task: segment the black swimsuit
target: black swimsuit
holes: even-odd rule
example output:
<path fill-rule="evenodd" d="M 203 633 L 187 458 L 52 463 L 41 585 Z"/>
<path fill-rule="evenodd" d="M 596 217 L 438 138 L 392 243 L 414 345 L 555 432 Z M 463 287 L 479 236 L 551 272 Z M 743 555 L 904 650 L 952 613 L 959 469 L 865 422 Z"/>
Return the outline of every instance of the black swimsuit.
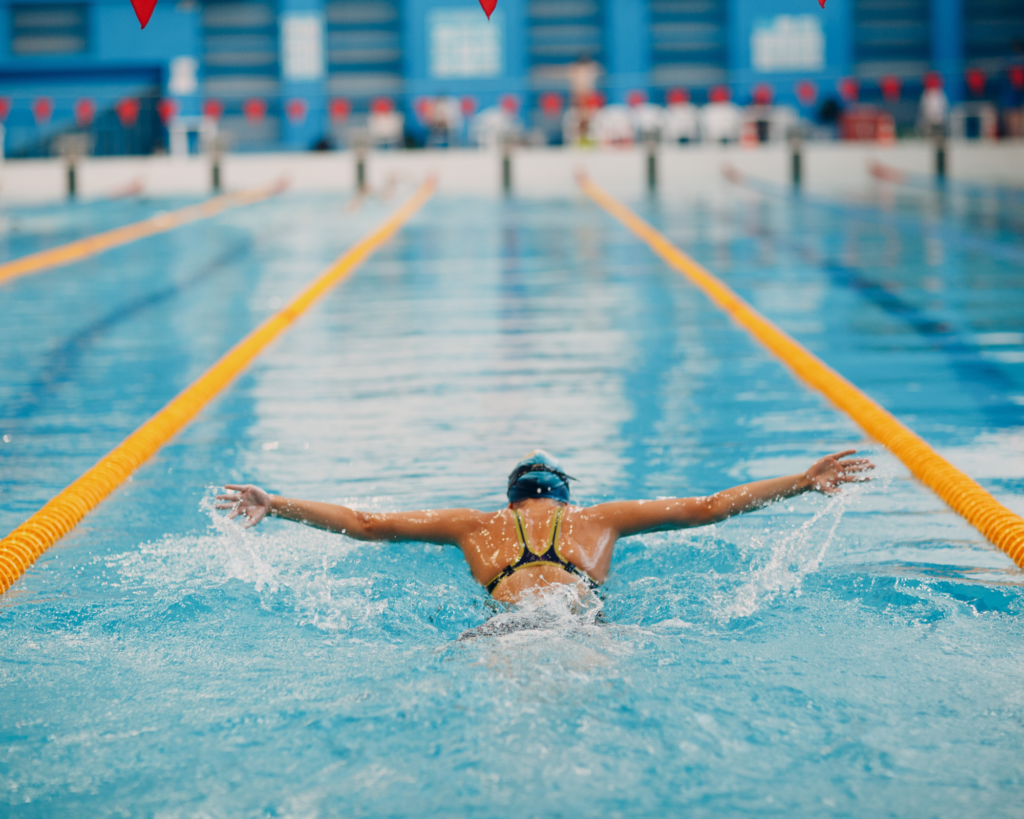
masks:
<path fill-rule="evenodd" d="M 521 550 L 516 561 L 503 569 L 485 586 L 491 594 L 502 581 L 524 567 L 540 564 L 548 564 L 556 566 L 580 578 L 592 589 L 596 589 L 598 584 L 582 570 L 561 555 L 558 546 L 564 507 L 560 507 L 556 512 L 552 521 L 551 534 L 547 541 L 547 549 L 543 552 L 536 552 L 530 547 L 519 511 L 514 509 L 516 538 Z"/>

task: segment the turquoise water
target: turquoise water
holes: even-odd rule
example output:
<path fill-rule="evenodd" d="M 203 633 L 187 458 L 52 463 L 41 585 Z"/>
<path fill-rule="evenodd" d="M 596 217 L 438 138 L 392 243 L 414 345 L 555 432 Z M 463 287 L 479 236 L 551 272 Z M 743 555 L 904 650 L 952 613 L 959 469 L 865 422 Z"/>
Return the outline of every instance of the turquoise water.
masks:
<path fill-rule="evenodd" d="M 1022 574 L 993 547 L 606 215 L 581 198 L 544 202 L 437 199 L 370 261 L 301 320 L 220 397 L 0 599 L 0 806 L 11 816 L 1017 816 L 1023 791 Z M 1024 300 L 1018 205 L 976 191 L 872 193 L 855 202 L 792 199 L 772 191 L 730 188 L 711 198 L 631 204 L 781 326 L 898 415 L 1014 510 L 1024 513 Z M 396 203 L 295 195 L 224 214 L 0 289 L 0 531 L 9 531 L 155 411 L 389 212 Z M 556 453 L 573 476 L 579 501 L 707 493 L 742 481 L 801 470 L 824 453 L 857 446 L 877 458 L 879 479 L 836 498 L 804 497 L 711 528 L 633 538 L 619 543 L 601 608 L 575 613 L 556 593 L 515 612 L 498 612 L 451 548 L 364 544 L 273 520 L 247 532 L 213 512 L 211 497 L 222 482 L 254 482 L 276 492 L 382 510 L 448 506 L 499 507 L 510 465 L 536 445 Z M 143 217 L 166 202 L 47 209 L 48 236 L 69 236 Z M 459 642 L 459 635 L 496 615 L 530 627 L 502 637 Z M 48 244 L 40 229 L 2 237 L 8 257 Z M 5 211 L 6 225 L 37 214 Z"/>

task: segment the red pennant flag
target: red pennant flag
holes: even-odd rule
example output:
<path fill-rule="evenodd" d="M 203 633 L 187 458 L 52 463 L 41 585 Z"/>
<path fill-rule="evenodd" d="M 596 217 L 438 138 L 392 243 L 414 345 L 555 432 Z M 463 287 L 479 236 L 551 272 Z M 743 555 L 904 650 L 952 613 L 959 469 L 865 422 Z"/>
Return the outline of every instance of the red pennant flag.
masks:
<path fill-rule="evenodd" d="M 561 95 L 555 92 L 546 92 L 540 96 L 539 104 L 542 111 L 545 116 L 551 118 L 557 117 L 562 113 L 563 101 Z"/>
<path fill-rule="evenodd" d="M 849 102 L 857 102 L 859 95 L 859 81 L 854 78 L 848 77 L 839 80 L 838 85 L 839 92 L 844 101 Z"/>
<path fill-rule="evenodd" d="M 819 0 L 819 4 L 822 9 L 826 8 L 825 7 L 826 0 Z"/>
<path fill-rule="evenodd" d="M 987 79 L 985 72 L 979 69 L 968 69 L 965 73 L 965 81 L 971 93 L 975 96 L 980 96 L 984 95 Z"/>
<path fill-rule="evenodd" d="M 1016 90 L 1020 90 L 1024 89 L 1024 66 L 1012 66 L 1008 69 L 1008 73 L 1011 85 Z M 0 120 L 2 120 L 4 115 L 0 113 Z"/>
<path fill-rule="evenodd" d="M 810 107 L 816 102 L 818 91 L 816 84 L 808 80 L 802 80 L 796 84 L 795 92 L 799 101 L 803 106 Z"/>
<path fill-rule="evenodd" d="M 267 105 L 266 101 L 260 98 L 252 98 L 243 103 L 243 112 L 247 121 L 253 124 L 261 123 L 265 119 L 267 112 Z"/>
<path fill-rule="evenodd" d="M 461 98 L 460 104 L 463 115 L 467 117 L 471 116 L 477 111 L 477 103 L 475 98 L 470 96 L 465 96 Z"/>
<path fill-rule="evenodd" d="M 763 83 L 758 85 L 753 89 L 752 98 L 755 105 L 762 106 L 768 106 L 772 104 L 774 97 L 774 90 L 772 86 Z"/>
<path fill-rule="evenodd" d="M 10 99 L 5 97 L 0 97 L 0 123 L 4 122 L 9 114 L 11 106 Z"/>
<path fill-rule="evenodd" d="M 680 105 L 690 102 L 691 96 L 689 90 L 685 88 L 673 88 L 668 91 L 666 95 L 666 100 L 669 105 Z"/>
<path fill-rule="evenodd" d="M 419 119 L 425 123 L 429 123 L 433 119 L 434 103 L 432 99 L 427 97 L 418 97 L 414 103 L 414 109 Z"/>
<path fill-rule="evenodd" d="M 132 6 L 140 23 L 140 27 L 144 29 L 149 21 L 155 8 L 157 0 L 131 0 Z"/>
<path fill-rule="evenodd" d="M 500 99 L 499 104 L 503 111 L 508 115 L 513 117 L 518 115 L 520 104 L 518 97 L 512 94 L 505 94 Z"/>
<path fill-rule="evenodd" d="M 480 4 L 486 15 L 489 20 L 497 4 L 497 0 L 479 0 Z"/>
<path fill-rule="evenodd" d="M 118 117 L 123 127 L 127 128 L 131 128 L 135 126 L 137 122 L 140 110 L 140 103 L 138 99 L 132 98 L 127 98 L 120 101 L 115 108 Z"/>
<path fill-rule="evenodd" d="M 203 115 L 211 119 L 218 120 L 223 116 L 223 105 L 218 99 L 207 99 L 203 106 Z"/>
<path fill-rule="evenodd" d="M 899 78 L 891 75 L 887 75 L 880 78 L 878 82 L 884 99 L 889 102 L 893 102 L 898 101 L 900 97 L 902 84 Z"/>
<path fill-rule="evenodd" d="M 90 99 L 84 98 L 77 101 L 74 110 L 75 119 L 78 126 L 84 128 L 90 126 L 94 120 L 95 112 L 95 103 Z"/>
<path fill-rule="evenodd" d="M 379 114 L 387 114 L 394 110 L 394 103 L 389 97 L 378 97 L 373 99 L 370 106 L 372 113 Z"/>
<path fill-rule="evenodd" d="M 37 125 L 43 125 L 49 122 L 53 112 L 53 103 L 51 99 L 46 97 L 39 97 L 32 104 L 32 111 Z"/>
<path fill-rule="evenodd" d="M 343 122 L 347 120 L 351 112 L 351 104 L 349 100 L 345 98 L 339 97 L 331 100 L 329 107 L 329 114 L 332 121 Z"/>
<path fill-rule="evenodd" d="M 170 120 L 174 118 L 178 111 L 178 105 L 176 101 L 172 99 L 161 99 L 157 105 L 157 112 L 164 125 L 168 124 Z"/>
<path fill-rule="evenodd" d="M 286 114 L 290 122 L 294 124 L 300 124 L 305 120 L 307 111 L 307 102 L 302 99 L 296 98 L 288 101 L 286 105 Z"/>

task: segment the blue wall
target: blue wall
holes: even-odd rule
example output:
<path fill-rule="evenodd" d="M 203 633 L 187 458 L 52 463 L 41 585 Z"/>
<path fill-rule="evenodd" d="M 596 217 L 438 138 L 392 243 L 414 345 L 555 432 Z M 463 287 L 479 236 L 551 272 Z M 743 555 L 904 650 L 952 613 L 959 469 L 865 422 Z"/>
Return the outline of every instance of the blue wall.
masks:
<path fill-rule="evenodd" d="M 141 30 L 130 3 L 123 0 L 101 0 L 87 4 L 87 46 L 85 52 L 63 56 L 12 54 L 12 4 L 0 2 L 0 92 L 11 100 L 11 110 L 6 123 L 6 150 L 16 152 L 74 125 L 74 103 L 83 97 L 95 102 L 98 122 L 122 98 L 165 93 L 171 59 L 184 55 L 199 58 L 200 36 L 198 7 L 177 6 L 166 1 L 158 5 L 146 30 Z M 36 97 L 49 97 L 53 102 L 53 114 L 49 124 L 37 126 L 30 107 Z M 17 6 L 46 6 L 41 0 L 25 0 Z M 153 99 L 143 111 L 154 117 Z M 111 148 L 117 152 L 125 150 L 123 141 Z"/>
<path fill-rule="evenodd" d="M 964 17 L 963 0 L 930 0 L 931 42 L 931 58 L 933 67 L 943 75 L 946 91 L 951 100 L 963 99 L 964 93 L 963 67 L 964 63 Z"/>
<path fill-rule="evenodd" d="M 483 18 L 484 14 L 476 0 L 404 0 L 402 5 L 404 62 L 407 94 L 410 101 L 421 95 L 449 94 L 475 97 L 480 108 L 494 105 L 503 94 L 516 94 L 525 102 L 528 70 L 526 46 L 527 31 L 526 24 L 527 0 L 500 0 L 491 22 L 502 27 L 502 72 L 497 76 L 482 78 L 434 78 L 430 73 L 429 32 L 429 15 L 436 9 L 465 9 Z"/>
<path fill-rule="evenodd" d="M 198 113 L 201 106 L 203 39 L 201 4 L 160 0 L 149 26 L 141 32 L 128 0 L 88 0 L 87 51 L 69 56 L 16 56 L 11 52 L 12 0 L 0 0 L 0 93 L 14 103 L 7 122 L 7 150 L 72 126 L 74 101 L 82 96 L 95 100 L 99 112 L 111 109 L 120 98 L 142 94 L 171 96 L 168 83 L 174 58 L 191 57 L 200 65 L 197 92 L 177 97 L 182 113 Z M 831 0 L 822 11 L 814 0 L 725 0 L 726 51 L 718 75 L 729 79 L 738 102 L 748 101 L 752 87 L 765 81 L 773 86 L 778 102 L 793 102 L 795 82 L 804 78 L 817 82 L 820 98 L 836 95 L 836 81 L 858 70 L 856 0 Z M 497 77 L 441 78 L 430 76 L 429 17 L 436 9 L 462 9 L 483 17 L 476 0 L 400 0 L 399 23 L 401 33 L 403 85 L 395 97 L 411 116 L 415 97 L 442 93 L 474 97 L 479 108 L 494 105 L 503 94 L 516 94 L 524 105 L 533 105 L 539 85 L 531 84 L 528 0 L 499 0 L 494 24 L 502 29 L 502 67 Z M 653 80 L 661 65 L 667 78 L 687 60 L 685 49 L 653 60 L 651 0 L 596 0 L 593 18 L 602 29 L 601 58 L 607 72 L 603 81 L 611 101 L 622 101 L 631 89 L 649 89 L 656 101 L 676 80 Z M 812 15 L 820 21 L 825 40 L 825 65 L 817 71 L 757 71 L 751 60 L 751 33 L 757 25 L 782 15 Z M 306 148 L 329 130 L 327 112 L 328 86 L 338 87 L 333 67 L 330 76 L 299 81 L 280 76 L 280 94 L 267 100 L 282 122 L 277 147 Z M 964 0 L 928 0 L 930 65 L 944 74 L 951 99 L 962 98 L 965 47 Z M 325 41 L 327 0 L 273 0 L 277 14 L 314 13 L 324 19 Z M 37 128 L 30 109 L 32 99 L 42 95 L 54 98 L 53 121 Z M 281 111 L 288 99 L 304 99 L 308 109 L 303 122 L 291 124 Z M 357 107 L 365 107 L 372 94 L 352 95 Z M 702 99 L 701 80 L 688 82 L 698 100 Z M 46 6 L 45 0 L 20 0 L 19 5 Z M 661 21 L 666 30 L 675 23 Z"/>
<path fill-rule="evenodd" d="M 836 82 L 852 73 L 854 58 L 854 20 L 852 0 L 831 0 L 823 10 L 812 0 L 729 0 L 729 68 L 734 87 L 734 98 L 742 102 L 749 98 L 753 86 L 762 83 L 771 84 L 775 91 L 777 101 L 792 103 L 795 99 L 794 84 L 800 80 L 807 79 L 817 83 L 820 97 L 835 96 Z M 821 22 L 825 40 L 825 66 L 819 71 L 808 70 L 759 72 L 753 67 L 750 38 L 756 23 L 773 19 L 780 15 L 812 15 Z"/>
<path fill-rule="evenodd" d="M 610 102 L 623 102 L 630 89 L 643 89 L 647 87 L 651 62 L 649 5 L 641 0 L 605 0 L 605 46 L 608 95 Z"/>

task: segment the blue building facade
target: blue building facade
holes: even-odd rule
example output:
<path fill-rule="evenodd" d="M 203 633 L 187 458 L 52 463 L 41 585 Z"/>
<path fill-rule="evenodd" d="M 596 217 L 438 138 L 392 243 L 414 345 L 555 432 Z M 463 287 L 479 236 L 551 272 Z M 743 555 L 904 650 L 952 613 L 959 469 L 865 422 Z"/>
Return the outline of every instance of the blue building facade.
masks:
<path fill-rule="evenodd" d="M 973 68 L 986 74 L 981 96 L 996 100 L 1007 93 L 1011 68 L 1024 62 L 1024 2 L 1009 0 L 829 0 L 824 10 L 813 0 L 503 0 L 489 22 L 473 0 L 160 0 L 149 26 L 141 31 L 128 0 L 90 0 L 74 3 L 39 0 L 0 0 L 0 118 L 5 119 L 7 156 L 51 153 L 55 136 L 71 129 L 91 131 L 95 153 L 139 153 L 166 146 L 166 123 L 173 116 L 215 115 L 232 138 L 233 149 L 307 149 L 337 131 L 336 124 L 367 111 L 375 100 L 392 100 L 416 132 L 418 98 L 442 95 L 463 98 L 467 111 L 488 107 L 509 96 L 528 112 L 545 92 L 566 93 L 566 67 L 585 54 L 602 66 L 600 85 L 608 101 L 620 102 L 637 90 L 660 103 L 670 89 L 685 88 L 701 103 L 712 86 L 727 85 L 736 101 L 746 102 L 759 86 L 768 86 L 776 101 L 797 104 L 796 83 L 812 83 L 817 102 L 834 95 L 844 78 L 856 78 L 863 101 L 881 99 L 880 78 L 897 77 L 905 104 L 915 104 L 925 72 L 940 72 L 952 101 L 965 97 L 964 72 Z"/>

